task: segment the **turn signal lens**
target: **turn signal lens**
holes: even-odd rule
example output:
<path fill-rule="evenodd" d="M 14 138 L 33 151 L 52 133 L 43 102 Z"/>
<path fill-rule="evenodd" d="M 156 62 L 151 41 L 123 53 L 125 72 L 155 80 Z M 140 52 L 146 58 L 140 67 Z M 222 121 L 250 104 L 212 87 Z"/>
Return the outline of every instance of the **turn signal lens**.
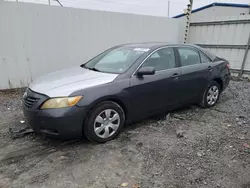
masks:
<path fill-rule="evenodd" d="M 69 107 L 73 106 L 79 102 L 82 98 L 82 96 L 74 96 L 76 97 L 71 97 L 57 98 L 53 98 L 46 101 L 41 107 L 41 109 L 45 109 L 60 108 Z"/>

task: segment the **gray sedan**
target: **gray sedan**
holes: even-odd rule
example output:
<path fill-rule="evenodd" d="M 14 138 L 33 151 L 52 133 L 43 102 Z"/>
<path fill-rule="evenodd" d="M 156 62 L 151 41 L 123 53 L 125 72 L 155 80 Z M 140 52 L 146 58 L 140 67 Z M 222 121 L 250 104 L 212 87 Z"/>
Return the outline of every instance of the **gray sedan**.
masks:
<path fill-rule="evenodd" d="M 23 99 L 23 107 L 24 115 L 35 132 L 45 134 L 49 136 L 66 139 L 78 138 L 84 135 L 91 141 L 102 143 L 110 140 L 116 137 L 120 132 L 125 123 L 130 123 L 136 120 L 139 120 L 161 112 L 172 110 L 181 106 L 195 103 L 199 104 L 203 107 L 211 107 L 215 105 L 219 98 L 221 92 L 228 86 L 230 78 L 229 63 L 225 60 L 214 55 L 195 45 L 156 43 L 142 43 L 140 44 L 129 44 L 116 46 L 109 49 L 82 65 L 68 69 L 59 71 L 40 77 L 30 84 L 25 93 Z"/>

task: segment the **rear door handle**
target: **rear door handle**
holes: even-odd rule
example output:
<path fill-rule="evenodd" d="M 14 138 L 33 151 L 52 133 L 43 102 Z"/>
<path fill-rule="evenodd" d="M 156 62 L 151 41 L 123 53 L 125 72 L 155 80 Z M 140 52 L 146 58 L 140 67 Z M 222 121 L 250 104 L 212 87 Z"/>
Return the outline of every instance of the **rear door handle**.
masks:
<path fill-rule="evenodd" d="M 212 70 L 212 66 L 208 66 L 208 70 L 211 71 Z"/>

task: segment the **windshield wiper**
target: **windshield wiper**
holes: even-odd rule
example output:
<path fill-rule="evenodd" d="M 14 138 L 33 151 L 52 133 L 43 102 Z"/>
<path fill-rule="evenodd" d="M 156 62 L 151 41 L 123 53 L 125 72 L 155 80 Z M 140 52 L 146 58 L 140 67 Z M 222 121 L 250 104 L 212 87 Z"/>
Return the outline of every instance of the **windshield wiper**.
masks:
<path fill-rule="evenodd" d="M 97 69 L 93 67 L 94 68 L 87 68 L 90 70 L 97 71 L 95 72 L 99 72 L 101 71 Z"/>
<path fill-rule="evenodd" d="M 100 72 L 100 70 L 99 70 L 94 67 L 90 68 L 92 67 L 86 67 L 86 65 L 84 64 L 82 64 L 81 67 L 84 68 L 98 72 Z"/>

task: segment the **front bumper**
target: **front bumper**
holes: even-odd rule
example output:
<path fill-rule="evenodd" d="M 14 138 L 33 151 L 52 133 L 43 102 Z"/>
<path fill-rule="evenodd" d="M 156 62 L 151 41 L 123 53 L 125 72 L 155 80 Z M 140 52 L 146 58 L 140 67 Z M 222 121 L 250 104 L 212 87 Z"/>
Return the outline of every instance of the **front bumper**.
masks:
<path fill-rule="evenodd" d="M 73 139 L 82 137 L 82 130 L 84 118 L 87 112 L 86 107 L 80 107 L 76 106 L 63 108 L 41 110 L 40 107 L 49 97 L 45 95 L 38 93 L 28 89 L 26 94 L 24 95 L 23 104 L 23 112 L 25 117 L 30 125 L 36 133 L 42 133 L 48 136 L 63 139 Z"/>
<path fill-rule="evenodd" d="M 31 110 L 27 109 L 24 104 L 23 108 L 23 112 L 25 117 L 32 128 L 36 133 L 41 133 L 51 137 L 54 137 L 62 139 L 73 139 L 82 137 L 82 130 L 83 122 L 85 114 L 85 108 L 76 106 L 72 107 L 58 109 L 36 110 Z"/>

